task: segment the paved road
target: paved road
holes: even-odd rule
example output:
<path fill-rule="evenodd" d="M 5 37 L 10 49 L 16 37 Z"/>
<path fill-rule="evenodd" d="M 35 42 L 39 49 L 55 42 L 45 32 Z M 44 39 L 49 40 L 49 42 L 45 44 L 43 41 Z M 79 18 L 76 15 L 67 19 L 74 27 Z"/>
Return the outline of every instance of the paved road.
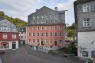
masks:
<path fill-rule="evenodd" d="M 7 50 L 5 55 L 2 55 L 1 57 L 2 63 L 83 63 L 75 58 L 66 58 L 62 57 L 54 56 L 44 53 L 33 51 L 29 48 L 24 46 L 23 45 L 20 49 L 16 50 Z"/>

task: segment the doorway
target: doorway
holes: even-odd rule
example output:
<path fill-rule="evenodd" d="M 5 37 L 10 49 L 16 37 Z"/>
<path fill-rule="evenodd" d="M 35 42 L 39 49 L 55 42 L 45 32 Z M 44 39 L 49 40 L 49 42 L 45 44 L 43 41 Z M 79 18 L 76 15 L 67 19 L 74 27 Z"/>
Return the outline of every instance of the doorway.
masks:
<path fill-rule="evenodd" d="M 12 49 L 16 49 L 16 43 L 14 42 L 12 42 Z"/>
<path fill-rule="evenodd" d="M 44 45 L 43 41 L 41 41 L 41 45 Z"/>
<path fill-rule="evenodd" d="M 55 40 L 54 45 L 57 46 L 57 41 L 56 42 Z"/>

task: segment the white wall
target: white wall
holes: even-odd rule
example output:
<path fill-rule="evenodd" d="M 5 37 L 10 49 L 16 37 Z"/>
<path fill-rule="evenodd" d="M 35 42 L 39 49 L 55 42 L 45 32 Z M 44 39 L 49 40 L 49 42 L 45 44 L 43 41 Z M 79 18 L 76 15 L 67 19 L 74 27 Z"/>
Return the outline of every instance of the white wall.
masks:
<path fill-rule="evenodd" d="M 80 51 L 89 51 L 89 58 L 91 58 L 91 52 L 92 50 L 95 50 L 95 32 L 78 32 L 78 55 L 79 57 L 82 57 L 82 54 L 80 53 Z M 81 48 L 88 48 L 83 50 L 83 49 L 81 49 Z M 80 48 L 81 45 L 81 48 Z M 93 43 L 92 42 L 93 42 Z M 91 44 L 92 43 L 92 44 Z"/>

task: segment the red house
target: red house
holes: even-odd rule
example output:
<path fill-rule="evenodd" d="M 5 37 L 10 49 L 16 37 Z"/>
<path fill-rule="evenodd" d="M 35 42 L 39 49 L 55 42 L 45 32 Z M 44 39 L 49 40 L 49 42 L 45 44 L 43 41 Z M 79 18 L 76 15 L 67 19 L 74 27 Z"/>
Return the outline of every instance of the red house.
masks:
<path fill-rule="evenodd" d="M 1 21 L 0 19 L 0 49 L 17 49 L 18 48 L 18 44 L 19 34 L 16 29 L 16 26 L 11 23 L 7 20 L 6 19 L 2 19 Z"/>
<path fill-rule="evenodd" d="M 45 6 L 40 9 L 37 9 L 36 12 L 33 13 L 28 16 L 28 24 L 26 28 L 26 44 L 33 46 L 34 46 L 34 50 L 38 49 L 36 48 L 42 49 L 40 48 L 41 46 L 43 50 L 41 51 L 45 50 L 43 51 L 46 52 L 49 50 L 53 50 L 64 47 L 65 39 L 64 40 L 65 36 L 65 13 L 64 9 L 63 11 L 58 11 L 58 9 L 59 8 L 55 7 L 55 10 L 49 8 Z"/>

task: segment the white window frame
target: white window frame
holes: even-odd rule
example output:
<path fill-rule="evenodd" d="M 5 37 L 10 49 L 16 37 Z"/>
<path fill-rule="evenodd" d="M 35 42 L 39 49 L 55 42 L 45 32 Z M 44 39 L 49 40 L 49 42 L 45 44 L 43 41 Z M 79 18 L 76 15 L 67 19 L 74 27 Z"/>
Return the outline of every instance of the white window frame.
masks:
<path fill-rule="evenodd" d="M 46 45 L 48 42 L 47 38 L 45 41 Z"/>
<path fill-rule="evenodd" d="M 41 16 L 41 18 L 44 18 L 44 16 Z"/>
<path fill-rule="evenodd" d="M 90 12 L 91 10 L 90 4 L 85 4 L 81 7 L 83 7 L 83 12 Z"/>
<path fill-rule="evenodd" d="M 63 33 L 61 32 L 60 31 L 59 36 L 62 37 Z"/>
<path fill-rule="evenodd" d="M 7 39 L 7 34 L 3 34 L 3 39 Z"/>
<path fill-rule="evenodd" d="M 59 43 L 62 44 L 62 40 L 59 40 Z"/>
<path fill-rule="evenodd" d="M 52 44 L 54 42 L 52 41 L 54 40 L 50 39 L 50 44 Z M 51 42 L 52 42 L 52 43 L 51 43 Z"/>
<path fill-rule="evenodd" d="M 38 19 L 41 17 L 37 16 L 37 20 Z"/>
<path fill-rule="evenodd" d="M 64 29 L 63 28 L 63 26 L 60 26 L 60 30 Z"/>
<path fill-rule="evenodd" d="M 34 15 L 33 18 L 34 19 L 35 19 Z"/>
<path fill-rule="evenodd" d="M 15 39 L 16 38 L 16 34 L 12 34 L 12 38 Z"/>
<path fill-rule="evenodd" d="M 55 38 L 57 36 L 57 32 L 55 32 L 54 34 Z"/>
<path fill-rule="evenodd" d="M 50 26 L 50 30 L 52 30 L 52 26 Z"/>
<path fill-rule="evenodd" d="M 88 19 L 83 19 L 83 27 L 84 27 L 91 27 L 91 20 L 87 18 Z M 88 26 L 88 22 L 89 22 L 89 26 Z M 88 20 L 89 20 L 90 21 L 88 21 Z"/>

